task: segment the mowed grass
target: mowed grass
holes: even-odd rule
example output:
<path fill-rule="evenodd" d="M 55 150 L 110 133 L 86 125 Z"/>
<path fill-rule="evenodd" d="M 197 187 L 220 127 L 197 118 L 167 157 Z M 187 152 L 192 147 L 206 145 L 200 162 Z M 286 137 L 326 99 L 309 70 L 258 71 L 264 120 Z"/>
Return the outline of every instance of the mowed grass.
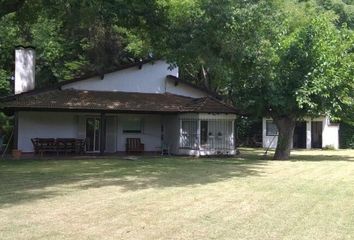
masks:
<path fill-rule="evenodd" d="M 354 151 L 294 151 L 292 160 L 286 161 L 263 160 L 261 150 L 241 149 L 241 156 L 237 158 L 217 158 L 143 157 L 136 161 L 130 161 L 120 158 L 77 160 L 43 160 L 0 161 L 0 239 L 169 239 L 341 239 L 354 239 Z"/>

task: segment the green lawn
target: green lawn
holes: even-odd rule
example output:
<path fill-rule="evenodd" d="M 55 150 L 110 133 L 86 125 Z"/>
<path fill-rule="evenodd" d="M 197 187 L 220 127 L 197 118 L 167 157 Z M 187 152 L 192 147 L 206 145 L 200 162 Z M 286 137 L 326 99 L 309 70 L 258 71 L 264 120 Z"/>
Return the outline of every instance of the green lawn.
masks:
<path fill-rule="evenodd" d="M 243 149 L 241 158 L 204 158 L 206 159 L 145 157 L 137 161 L 122 160 L 118 158 L 82 160 L 44 160 L 0 161 L 0 239 L 177 239 L 349 239 L 354 239 L 354 151 L 295 151 L 291 161 L 262 160 L 261 151 Z"/>

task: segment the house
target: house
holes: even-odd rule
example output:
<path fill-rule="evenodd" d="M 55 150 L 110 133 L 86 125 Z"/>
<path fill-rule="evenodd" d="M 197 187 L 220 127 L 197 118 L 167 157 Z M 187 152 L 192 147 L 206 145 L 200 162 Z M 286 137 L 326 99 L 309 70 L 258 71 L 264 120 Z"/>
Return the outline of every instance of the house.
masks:
<path fill-rule="evenodd" d="M 312 118 L 306 118 L 302 121 L 297 121 L 296 126 L 294 130 L 294 136 L 292 144 L 294 148 L 313 149 L 330 147 L 335 149 L 339 149 L 339 124 L 331 122 L 329 116 L 310 119 Z M 262 130 L 263 148 L 275 148 L 277 144 L 278 136 L 277 138 L 278 132 L 276 126 L 271 118 L 263 118 L 262 125 Z"/>
<path fill-rule="evenodd" d="M 87 140 L 86 152 L 99 153 L 108 153 L 125 152 L 128 139 L 139 139 L 144 145 L 144 152 L 155 152 L 160 151 L 162 145 L 167 145 L 173 155 L 206 155 L 223 154 L 230 155 L 235 154 L 234 122 L 237 112 L 235 108 L 221 101 L 211 92 L 184 81 L 178 77 L 178 68 L 171 69 L 169 64 L 164 61 L 145 61 L 129 65 L 108 73 L 63 82 L 51 88 L 43 89 L 35 89 L 35 52 L 33 48 L 18 47 L 15 51 L 15 94 L 2 100 L 1 107 L 4 112 L 15 115 L 15 127 L 14 140 L 15 148 L 25 153 L 30 153 L 34 151 L 31 139 L 36 138 L 74 138 Z"/>

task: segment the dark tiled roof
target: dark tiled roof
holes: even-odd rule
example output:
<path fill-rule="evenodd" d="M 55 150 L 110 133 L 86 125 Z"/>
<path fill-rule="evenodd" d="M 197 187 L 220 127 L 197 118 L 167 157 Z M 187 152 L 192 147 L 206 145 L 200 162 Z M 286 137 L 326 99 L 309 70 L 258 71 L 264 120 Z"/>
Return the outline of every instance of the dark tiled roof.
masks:
<path fill-rule="evenodd" d="M 85 91 L 74 90 L 53 90 L 29 94 L 21 94 L 5 100 L 1 103 L 0 107 L 6 110 L 56 110 L 106 111 L 113 112 L 159 112 L 172 113 L 181 112 L 220 113 L 237 113 L 236 109 L 212 97 L 198 98 L 199 99 L 170 94 L 169 93 L 163 94 L 142 93 L 122 92 Z"/>

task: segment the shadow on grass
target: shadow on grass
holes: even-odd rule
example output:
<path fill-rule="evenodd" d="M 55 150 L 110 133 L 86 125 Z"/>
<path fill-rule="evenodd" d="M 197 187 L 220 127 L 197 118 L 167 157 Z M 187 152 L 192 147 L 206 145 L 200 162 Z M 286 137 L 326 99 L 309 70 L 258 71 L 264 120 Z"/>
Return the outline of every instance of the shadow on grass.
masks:
<path fill-rule="evenodd" d="M 198 159 L 175 157 L 143 157 L 139 160 L 134 161 L 122 160 L 118 157 L 114 159 L 66 160 L 32 160 L 10 161 L 0 161 L 0 207 L 5 207 L 41 199 L 50 198 L 60 195 L 64 195 L 74 191 L 111 186 L 118 186 L 120 191 L 133 191 L 141 189 L 195 186 L 213 183 L 227 179 L 236 177 L 261 176 L 263 167 L 268 163 L 261 160 L 256 156 L 254 157 L 247 157 L 247 160 L 242 158 L 204 158 Z"/>
<path fill-rule="evenodd" d="M 299 155 L 295 154 L 292 155 L 290 161 L 304 161 L 311 162 L 311 161 L 315 162 L 334 161 L 342 161 L 353 162 L 354 164 L 354 157 L 350 155 L 342 155 L 328 154 L 320 153 L 322 154 L 315 155 L 311 155 L 303 154 Z"/>
<path fill-rule="evenodd" d="M 312 150 L 298 149 L 294 149 L 291 153 L 290 159 L 285 161 L 299 161 L 310 162 L 341 161 L 354 162 L 354 150 L 324 150 L 320 149 Z M 274 154 L 274 150 L 270 150 L 266 156 L 264 154 L 265 150 L 261 148 L 254 149 L 250 148 L 243 148 L 242 150 L 243 156 L 247 159 L 251 159 L 255 160 L 259 159 L 264 160 L 272 160 Z"/>

